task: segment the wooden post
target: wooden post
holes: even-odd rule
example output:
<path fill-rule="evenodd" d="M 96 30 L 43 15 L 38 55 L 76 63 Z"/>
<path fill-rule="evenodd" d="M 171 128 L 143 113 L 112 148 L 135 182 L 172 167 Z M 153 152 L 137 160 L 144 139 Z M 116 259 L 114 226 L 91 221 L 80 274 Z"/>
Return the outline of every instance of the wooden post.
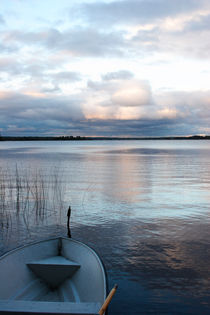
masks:
<path fill-rule="evenodd" d="M 116 283 L 113 289 L 112 289 L 107 297 L 100 310 L 99 311 L 99 315 L 103 315 L 108 307 L 108 306 L 111 301 L 113 297 L 116 292 L 118 286 Z"/>
<path fill-rule="evenodd" d="M 67 235 L 70 239 L 71 238 L 70 223 L 71 209 L 71 207 L 69 206 L 67 214 L 67 231 L 68 229 Z"/>

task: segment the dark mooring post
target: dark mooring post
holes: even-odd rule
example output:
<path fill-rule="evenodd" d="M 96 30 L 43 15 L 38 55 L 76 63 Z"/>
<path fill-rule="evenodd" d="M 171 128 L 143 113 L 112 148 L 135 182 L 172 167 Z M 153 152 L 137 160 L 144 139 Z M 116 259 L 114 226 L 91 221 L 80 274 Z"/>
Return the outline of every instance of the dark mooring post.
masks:
<path fill-rule="evenodd" d="M 71 238 L 70 223 L 71 209 L 71 207 L 69 206 L 67 214 L 67 231 L 68 229 L 67 235 L 70 239 Z"/>

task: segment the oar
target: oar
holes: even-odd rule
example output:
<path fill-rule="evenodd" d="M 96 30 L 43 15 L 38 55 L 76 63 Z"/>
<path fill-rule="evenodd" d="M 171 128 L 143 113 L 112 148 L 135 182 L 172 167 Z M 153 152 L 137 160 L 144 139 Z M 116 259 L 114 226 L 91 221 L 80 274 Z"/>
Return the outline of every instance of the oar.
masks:
<path fill-rule="evenodd" d="M 99 315 L 103 315 L 105 312 L 108 306 L 112 299 L 112 298 L 116 292 L 118 286 L 116 283 L 115 285 L 110 292 L 103 304 L 100 310 L 99 311 Z"/>

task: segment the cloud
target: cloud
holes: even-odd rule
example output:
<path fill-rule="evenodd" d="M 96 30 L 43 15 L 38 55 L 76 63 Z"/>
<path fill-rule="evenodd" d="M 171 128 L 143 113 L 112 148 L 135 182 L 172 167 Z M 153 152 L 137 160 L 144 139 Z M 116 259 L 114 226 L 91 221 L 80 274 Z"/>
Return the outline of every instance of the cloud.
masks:
<path fill-rule="evenodd" d="M 111 134 L 119 134 L 144 135 L 172 135 L 186 135 L 196 133 L 206 133 L 207 129 L 210 124 L 210 115 L 209 111 L 210 101 L 210 91 L 202 92 L 203 91 L 185 92 L 181 91 L 173 92 L 164 92 L 157 94 L 153 94 L 147 82 L 132 79 L 132 80 L 116 80 L 96 82 L 88 82 L 89 93 L 86 92 L 85 102 L 82 107 L 86 119 L 90 121 L 93 127 L 93 123 L 100 122 L 102 126 L 116 124 L 110 130 Z"/>
<path fill-rule="evenodd" d="M 66 28 L 49 28 L 35 29 L 30 31 L 20 30 L 9 30 L 1 32 L 2 44 L 2 50 L 13 52 L 17 51 L 22 52 L 30 47 L 35 50 L 42 49 L 46 50 L 49 54 L 58 53 L 65 53 L 73 57 L 117 57 L 136 57 L 155 52 L 191 56 L 198 58 L 208 58 L 210 47 L 206 38 L 210 37 L 209 30 L 209 25 L 210 7 L 205 1 L 185 0 L 170 1 L 166 0 L 145 0 L 139 1 L 133 0 L 125 1 L 99 2 L 77 4 L 73 6 L 74 11 L 73 18 L 79 23 Z M 203 34 L 199 33 L 204 30 L 208 33 Z"/>
<path fill-rule="evenodd" d="M 167 58 L 170 58 L 170 56 L 179 56 L 183 58 L 196 58 L 201 59 L 205 58 L 209 59 L 210 45 L 207 39 L 210 35 L 210 27 L 207 26 L 207 21 L 204 22 L 206 23 L 196 22 L 192 19 L 189 19 L 186 15 L 181 24 L 178 18 L 174 20 L 166 21 L 162 23 L 153 24 L 153 27 L 145 30 L 140 27 L 135 28 L 135 30 L 131 29 L 129 37 L 127 40 L 130 44 L 131 49 L 134 55 L 137 55 L 137 53 L 142 53 L 145 57 L 148 52 L 151 56 L 154 53 L 167 54 Z M 207 16 L 205 20 L 208 20 Z M 197 16 L 199 16 L 199 12 Z M 196 14 L 195 17 L 196 20 Z"/>
<path fill-rule="evenodd" d="M 210 114 L 209 110 L 210 104 L 210 91 L 198 91 L 188 92 L 179 91 L 175 92 L 171 92 L 160 94 L 155 96 L 155 102 L 161 107 L 170 109 L 176 112 L 176 117 L 177 125 L 180 124 L 181 128 L 180 130 L 183 130 L 184 134 L 189 134 L 204 133 L 205 135 L 207 129 L 210 124 Z"/>
<path fill-rule="evenodd" d="M 2 15 L 0 13 L 0 25 L 4 25 L 5 23 L 5 21 Z"/>
<path fill-rule="evenodd" d="M 73 134 L 91 136 L 99 135 L 103 136 L 156 136 L 179 135 L 186 135 L 198 133 L 207 133 L 210 123 L 210 115 L 209 111 L 210 101 L 210 91 L 206 91 L 182 92 L 184 91 L 155 93 L 152 91 L 148 82 L 135 79 L 116 79 L 116 75 L 111 75 L 107 74 L 109 81 L 104 73 L 104 79 L 97 81 L 89 81 L 87 87 L 76 94 L 70 94 L 66 96 L 57 95 L 51 96 L 52 91 L 47 91 L 40 87 L 40 91 L 36 90 L 26 90 L 20 93 L 0 91 L 0 117 L 2 132 L 4 134 L 15 134 L 15 130 L 20 134 L 37 134 L 41 135 L 50 134 Z"/>
<path fill-rule="evenodd" d="M 79 120 L 85 118 L 80 107 L 78 99 L 74 98 L 60 98 L 45 96 L 45 97 L 40 95 L 35 97 L 29 94 L 25 94 L 4 92 L 0 92 L 0 113 L 2 123 L 13 124 L 25 122 L 34 124 L 41 122 L 44 126 L 47 121 L 56 121 L 62 123 L 66 122 L 66 123 Z"/>
<path fill-rule="evenodd" d="M 144 0 L 140 1 L 134 0 L 125 0 L 121 1 L 83 3 L 74 8 L 78 21 L 86 21 L 86 27 L 94 26 L 101 31 L 110 29 L 117 34 L 121 31 L 122 39 L 120 46 L 120 50 L 123 56 L 134 56 L 156 52 L 177 55 L 191 56 L 195 58 L 209 58 L 209 53 L 210 47 L 207 39 L 210 35 L 210 33 L 200 34 L 201 31 L 209 31 L 209 24 L 210 6 L 208 2 L 204 0 L 199 1 L 193 0 L 179 0 L 175 1 L 161 0 Z"/>
<path fill-rule="evenodd" d="M 55 73 L 55 69 L 61 67 L 62 67 L 62 62 L 59 62 L 59 67 L 58 66 L 58 64 L 53 61 L 47 60 L 42 56 L 38 57 L 39 56 L 30 56 L 30 59 L 26 56 L 22 56 L 22 58 L 16 58 L 18 57 L 11 55 L 12 56 L 8 55 L 9 56 L 0 57 L 0 71 L 8 74 L 13 75 L 29 76 L 33 78 L 35 77 L 39 77 L 40 79 L 47 76 L 48 72 L 52 74 L 52 76 L 57 75 L 57 74 L 62 71 L 57 70 Z M 76 81 L 79 77 L 79 74 L 73 72 L 69 72 L 69 78 L 71 75 L 71 79 L 75 78 Z M 59 75 L 58 75 L 58 77 L 60 76 L 60 79 L 62 75 Z"/>
<path fill-rule="evenodd" d="M 104 75 L 102 75 L 102 79 L 106 81 L 114 80 L 118 80 L 120 79 L 125 80 L 130 79 L 134 77 L 134 74 L 132 72 L 125 70 L 120 70 L 116 72 L 111 72 L 107 73 Z"/>
<path fill-rule="evenodd" d="M 151 92 L 149 86 L 144 82 L 142 82 L 131 80 L 123 83 L 118 87 L 111 97 L 111 99 L 113 103 L 122 107 L 137 107 L 139 106 L 151 104 Z"/>
<path fill-rule="evenodd" d="M 152 102 L 151 92 L 148 83 L 134 79 L 129 80 L 121 79 L 117 80 L 115 74 L 112 81 L 110 77 L 110 74 L 108 74 L 109 79 L 108 82 L 105 74 L 105 80 L 100 82 L 89 82 L 86 101 L 83 105 L 84 114 L 87 119 L 138 119 L 142 115 L 142 111 L 141 106 L 146 105 L 150 105 Z"/>
<path fill-rule="evenodd" d="M 52 62 L 49 59 L 47 62 L 43 59 L 35 58 L 22 58 L 18 60 L 14 57 L 0 57 L 0 69 L 1 75 L 0 77 L 5 86 L 8 90 L 8 82 L 14 91 L 18 89 L 25 93 L 25 91 L 33 90 L 33 93 L 41 93 L 58 93 L 62 94 L 64 91 L 60 88 L 64 84 L 73 84 L 82 80 L 81 74 L 75 71 L 60 71 L 63 67 L 62 62 L 58 63 Z"/>
<path fill-rule="evenodd" d="M 87 28 L 77 27 L 64 31 L 60 31 L 56 29 L 47 29 L 40 31 L 29 32 L 21 31 L 9 31 L 2 34 L 3 39 L 3 43 L 6 45 L 10 44 L 11 45 L 15 44 L 18 45 L 19 49 L 23 48 L 22 45 L 41 46 L 46 48 L 52 51 L 64 51 L 68 52 L 71 56 L 93 56 L 95 57 L 109 55 L 115 55 L 119 56 L 123 54 L 122 48 L 126 46 L 126 42 L 122 35 L 122 32 L 102 31 L 97 30 L 93 28 Z"/>
<path fill-rule="evenodd" d="M 55 22 L 61 19 L 57 10 L 52 17 L 46 16 L 47 24 L 40 23 L 42 15 L 33 14 L 24 21 L 24 28 L 20 17 L 31 10 L 20 12 L 20 6 L 16 7 L 16 15 L 6 15 L 6 11 L 0 15 L 1 32 L 0 56 L 1 88 L 5 91 L 0 93 L 0 117 L 3 130 L 15 128 L 21 132 L 41 130 L 45 133 L 62 133 L 75 132 L 88 135 L 155 135 L 199 133 L 205 132 L 210 124 L 209 105 L 210 96 L 208 91 L 189 91 L 198 82 L 198 88 L 207 89 L 208 73 L 201 73 L 205 68 L 204 58 L 209 58 L 210 52 L 209 35 L 210 6 L 208 1 L 186 0 L 169 1 L 165 0 L 144 0 L 98 1 L 74 1 L 61 24 Z M 175 91 L 182 83 L 189 92 Z M 65 21 L 70 11 L 71 21 Z M 4 16 L 9 17 L 5 25 Z M 165 64 L 160 64 L 159 60 L 164 60 Z M 58 9 L 63 10 L 62 3 Z"/>
<path fill-rule="evenodd" d="M 4 72 L 12 74 L 13 75 L 22 73 L 21 72 L 21 67 L 19 63 L 14 58 L 8 57 L 3 57 L 1 58 L 0 59 L 0 69 L 1 73 Z"/>
<path fill-rule="evenodd" d="M 51 74 L 51 76 L 55 81 L 62 82 L 72 82 L 79 81 L 81 80 L 81 76 L 78 72 L 64 71 L 60 71 L 62 72 L 58 72 L 54 74 Z"/>
<path fill-rule="evenodd" d="M 186 24 L 184 30 L 186 32 L 197 32 L 206 31 L 210 31 L 210 12 L 207 11 L 207 14 L 201 14 L 196 17 L 196 18 L 191 20 L 187 23 Z"/>
<path fill-rule="evenodd" d="M 134 0 L 122 0 L 124 1 L 101 2 L 83 3 L 77 10 L 77 14 L 79 17 L 82 13 L 82 18 L 89 22 L 91 24 L 104 25 L 125 24 L 138 24 L 143 23 L 154 22 L 155 20 L 170 16 L 175 16 L 175 15 L 191 11 L 199 7 L 204 1 L 188 0 L 178 0 L 174 1 L 162 0 L 144 0 L 140 1 Z M 71 17 L 71 11 L 70 14 Z"/>

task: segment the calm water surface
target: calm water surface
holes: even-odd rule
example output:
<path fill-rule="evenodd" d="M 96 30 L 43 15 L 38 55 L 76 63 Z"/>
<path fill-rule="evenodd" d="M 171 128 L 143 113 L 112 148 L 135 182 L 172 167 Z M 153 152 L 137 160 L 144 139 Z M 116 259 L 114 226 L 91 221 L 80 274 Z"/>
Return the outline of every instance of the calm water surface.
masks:
<path fill-rule="evenodd" d="M 72 236 L 93 247 L 100 255 L 106 266 L 110 289 L 114 283 L 118 283 L 119 288 L 110 308 L 109 314 L 210 314 L 210 228 L 210 141 L 165 141 L 140 141 L 42 142 L 0 142 L 1 189 L 0 200 L 1 229 L 0 234 L 1 242 L 0 249 L 1 253 L 22 244 L 56 235 L 66 235 L 66 214 L 69 204 L 72 208 Z M 23 203 L 28 194 L 21 189 L 18 201 L 20 205 L 17 209 L 17 199 L 12 203 L 14 189 L 19 182 L 22 187 L 33 179 L 33 183 L 41 183 L 47 187 L 43 209 L 39 210 L 36 203 L 28 197 L 30 204 Z"/>

